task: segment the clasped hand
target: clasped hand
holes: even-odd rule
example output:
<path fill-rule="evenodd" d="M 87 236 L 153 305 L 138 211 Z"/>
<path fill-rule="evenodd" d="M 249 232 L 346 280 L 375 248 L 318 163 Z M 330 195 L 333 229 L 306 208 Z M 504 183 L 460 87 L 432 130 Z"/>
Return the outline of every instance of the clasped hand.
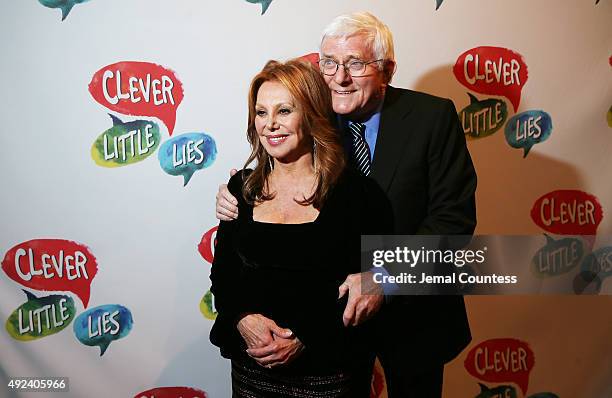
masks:
<path fill-rule="evenodd" d="M 289 363 L 299 356 L 304 348 L 303 344 L 293 333 L 290 329 L 282 328 L 277 325 L 274 321 L 260 314 L 248 314 L 240 319 L 237 325 L 238 330 L 248 347 L 246 351 L 248 355 L 254 359 L 260 365 L 269 368 L 285 365 Z"/>

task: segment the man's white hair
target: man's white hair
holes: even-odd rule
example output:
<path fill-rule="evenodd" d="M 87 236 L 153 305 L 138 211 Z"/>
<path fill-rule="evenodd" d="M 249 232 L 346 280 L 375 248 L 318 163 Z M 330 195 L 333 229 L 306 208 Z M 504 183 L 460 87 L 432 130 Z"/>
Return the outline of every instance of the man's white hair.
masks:
<path fill-rule="evenodd" d="M 327 37 L 341 38 L 345 38 L 356 35 L 365 35 L 367 39 L 368 45 L 373 51 L 375 59 L 381 59 L 395 62 L 393 39 L 390 29 L 383 23 L 373 15 L 367 12 L 355 12 L 357 13 L 344 14 L 337 17 L 324 29 L 321 40 L 321 45 Z M 379 63 L 379 69 L 383 68 L 382 63 Z"/>

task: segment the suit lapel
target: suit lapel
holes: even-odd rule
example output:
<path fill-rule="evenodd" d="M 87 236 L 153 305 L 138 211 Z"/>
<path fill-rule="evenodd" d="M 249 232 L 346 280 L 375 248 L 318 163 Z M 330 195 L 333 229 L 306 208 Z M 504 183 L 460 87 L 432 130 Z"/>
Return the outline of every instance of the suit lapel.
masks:
<path fill-rule="evenodd" d="M 377 181 L 379 185 L 383 190 L 387 191 L 392 180 L 399 161 L 404 153 L 406 142 L 411 134 L 404 121 L 405 117 L 413 110 L 409 103 L 401 98 L 401 90 L 388 86 L 385 95 L 381 116 L 370 177 Z"/>

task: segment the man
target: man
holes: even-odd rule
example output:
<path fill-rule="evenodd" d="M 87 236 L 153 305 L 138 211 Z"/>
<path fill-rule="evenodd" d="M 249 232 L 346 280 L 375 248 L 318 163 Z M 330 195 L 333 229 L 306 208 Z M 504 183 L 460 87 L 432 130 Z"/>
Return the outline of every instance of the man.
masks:
<path fill-rule="evenodd" d="M 467 149 L 463 132 L 452 101 L 421 93 L 388 86 L 396 67 L 392 36 L 387 26 L 368 12 L 338 16 L 324 31 L 321 46 L 320 68 L 331 91 L 334 111 L 339 115 L 339 122 L 348 155 L 354 167 L 375 180 L 386 193 L 393 207 L 396 234 L 472 234 L 475 226 L 475 203 L 476 175 Z M 380 294 L 361 294 L 361 274 L 349 275 L 339 289 L 342 296 L 348 292 L 348 303 L 343 315 L 345 326 L 358 325 L 380 311 L 377 323 L 376 351 L 385 372 L 389 398 L 425 398 L 441 396 L 444 364 L 458 355 L 471 339 L 463 298 L 459 296 L 397 296 L 383 305 L 384 297 Z M 227 220 L 236 217 L 237 208 L 231 203 L 235 200 L 222 185 L 217 198 L 217 218 Z"/>

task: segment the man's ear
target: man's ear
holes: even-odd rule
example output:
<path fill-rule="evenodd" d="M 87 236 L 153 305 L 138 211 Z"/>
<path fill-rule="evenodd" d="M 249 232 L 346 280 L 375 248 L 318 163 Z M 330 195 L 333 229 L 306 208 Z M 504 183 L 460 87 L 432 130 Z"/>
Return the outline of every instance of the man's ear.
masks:
<path fill-rule="evenodd" d="M 385 60 L 384 62 L 383 69 L 383 73 L 385 77 L 385 83 L 388 84 L 390 83 L 394 74 L 396 70 L 396 65 L 395 61 L 389 60 Z"/>

